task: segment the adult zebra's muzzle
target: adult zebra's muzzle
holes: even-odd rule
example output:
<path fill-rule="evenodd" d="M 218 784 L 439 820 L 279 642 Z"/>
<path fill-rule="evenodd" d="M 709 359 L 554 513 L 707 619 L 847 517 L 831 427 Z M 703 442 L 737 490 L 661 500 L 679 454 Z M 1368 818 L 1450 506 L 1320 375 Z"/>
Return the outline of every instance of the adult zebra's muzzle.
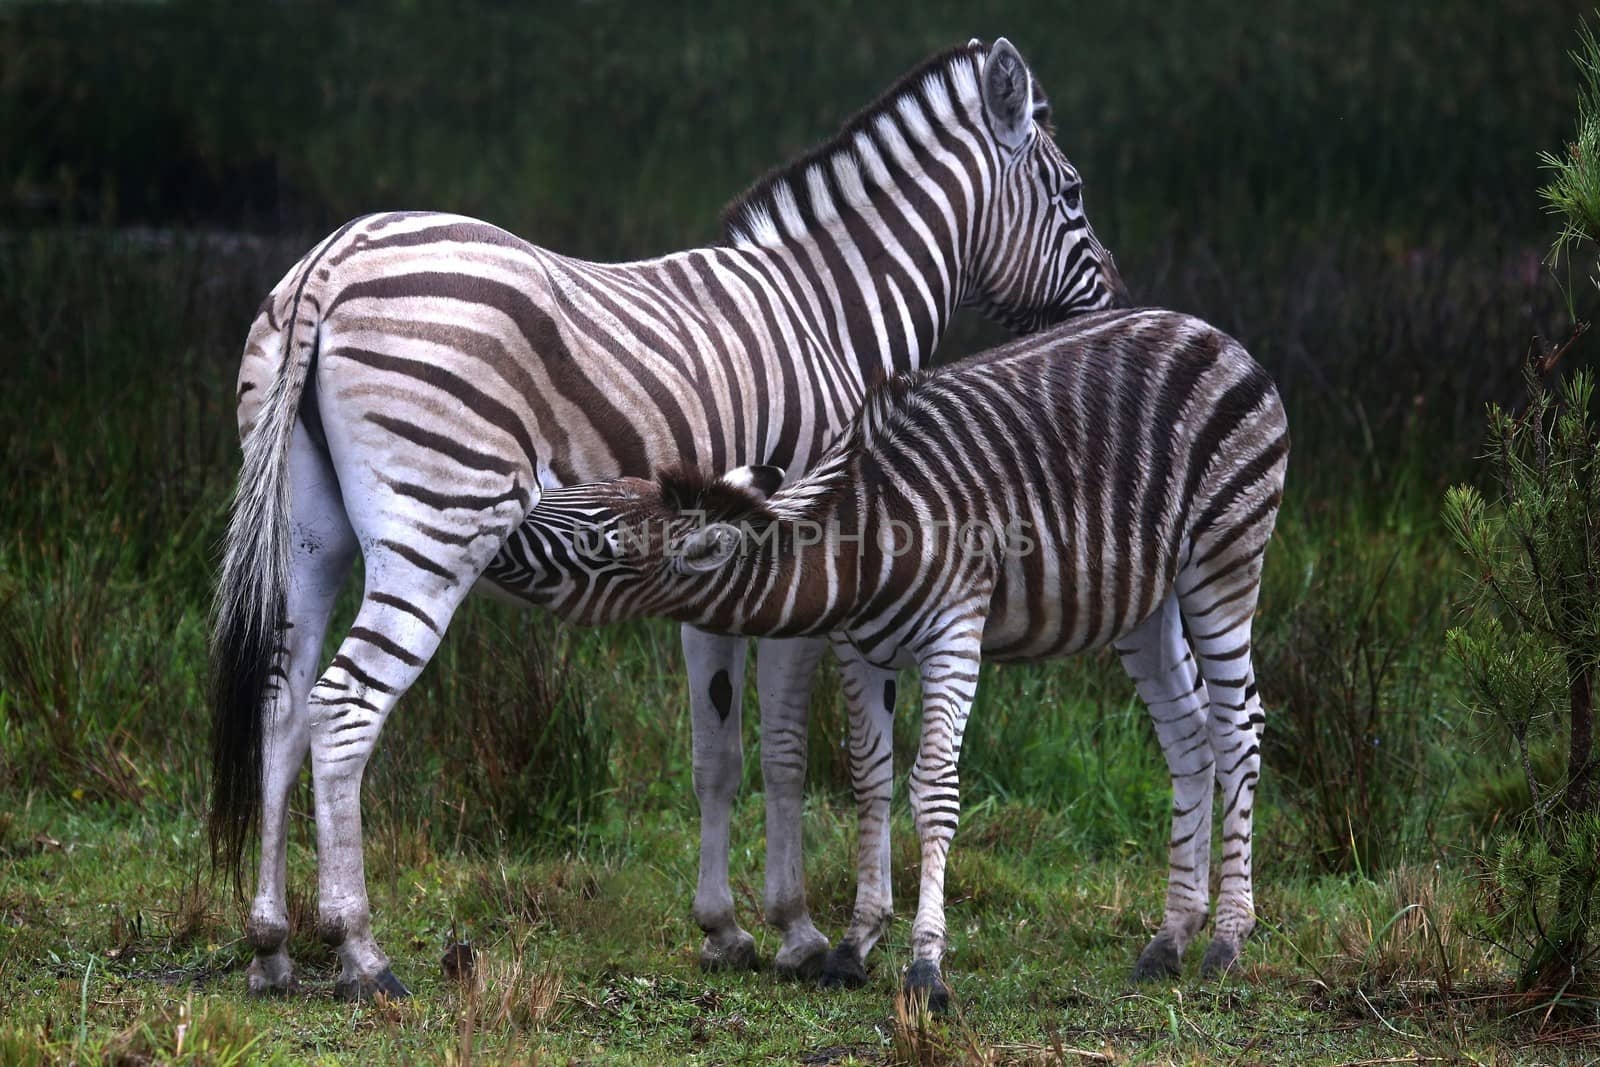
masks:
<path fill-rule="evenodd" d="M 1102 272 L 1109 296 L 1108 309 L 1130 308 L 1134 302 L 1110 251 L 1099 245 L 1098 250 Z"/>

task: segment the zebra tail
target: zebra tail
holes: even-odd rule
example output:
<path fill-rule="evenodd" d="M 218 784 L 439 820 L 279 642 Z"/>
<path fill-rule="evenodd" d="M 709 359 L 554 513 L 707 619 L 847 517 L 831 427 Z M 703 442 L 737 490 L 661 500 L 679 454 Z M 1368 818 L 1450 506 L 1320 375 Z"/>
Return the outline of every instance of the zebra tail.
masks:
<path fill-rule="evenodd" d="M 295 293 L 281 332 L 285 355 L 255 423 L 243 442 L 243 461 L 232 507 L 213 613 L 210 653 L 209 697 L 212 708 L 212 783 L 208 833 L 212 871 L 230 874 L 236 892 L 242 892 L 245 854 L 257 831 L 262 800 L 264 719 L 271 712 L 275 669 L 281 682 L 287 679 L 277 665 L 286 623 L 290 557 L 291 499 L 288 454 L 306 381 L 315 362 L 320 325 L 319 300 L 305 300 L 308 282 L 320 257 L 342 230 L 309 255 L 295 280 Z"/>

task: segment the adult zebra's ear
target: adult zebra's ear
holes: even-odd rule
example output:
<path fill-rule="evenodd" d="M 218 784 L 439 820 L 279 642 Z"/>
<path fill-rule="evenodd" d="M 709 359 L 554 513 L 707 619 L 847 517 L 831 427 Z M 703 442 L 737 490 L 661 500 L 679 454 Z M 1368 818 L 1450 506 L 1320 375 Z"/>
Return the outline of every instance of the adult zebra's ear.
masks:
<path fill-rule="evenodd" d="M 997 39 L 991 47 L 984 64 L 981 79 L 982 98 L 986 117 L 997 140 L 1006 148 L 1016 150 L 1027 141 L 1033 121 L 1033 102 L 1032 77 L 1020 53 L 1003 37 Z"/>
<path fill-rule="evenodd" d="M 742 534 L 738 528 L 728 523 L 712 523 L 695 531 L 684 538 L 672 560 L 672 570 L 680 576 L 715 571 L 727 565 L 739 551 L 742 543 Z"/>
<path fill-rule="evenodd" d="M 785 477 L 785 468 L 772 465 L 747 465 L 729 471 L 721 477 L 724 482 L 735 487 L 747 490 L 763 500 L 775 493 L 781 486 Z"/>

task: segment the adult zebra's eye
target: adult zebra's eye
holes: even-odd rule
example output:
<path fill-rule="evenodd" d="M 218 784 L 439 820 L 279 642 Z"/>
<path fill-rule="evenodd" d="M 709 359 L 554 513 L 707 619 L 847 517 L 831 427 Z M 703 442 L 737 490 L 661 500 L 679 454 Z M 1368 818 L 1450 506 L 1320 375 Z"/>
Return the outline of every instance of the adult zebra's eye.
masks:
<path fill-rule="evenodd" d="M 1077 210 L 1081 202 L 1081 186 L 1075 183 L 1061 194 L 1066 206 L 1070 210 Z"/>

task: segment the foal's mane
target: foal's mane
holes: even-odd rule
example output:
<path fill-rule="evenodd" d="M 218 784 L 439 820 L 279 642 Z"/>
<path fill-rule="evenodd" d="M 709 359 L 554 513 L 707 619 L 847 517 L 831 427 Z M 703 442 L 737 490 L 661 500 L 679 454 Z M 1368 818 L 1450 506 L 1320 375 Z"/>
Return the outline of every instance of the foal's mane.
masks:
<path fill-rule="evenodd" d="M 776 517 L 760 496 L 748 489 L 730 484 L 719 477 L 709 476 L 695 468 L 674 467 L 657 471 L 656 480 L 660 487 L 663 505 L 674 512 L 696 512 L 701 514 L 706 522 L 748 523 L 762 525 L 772 522 Z"/>

